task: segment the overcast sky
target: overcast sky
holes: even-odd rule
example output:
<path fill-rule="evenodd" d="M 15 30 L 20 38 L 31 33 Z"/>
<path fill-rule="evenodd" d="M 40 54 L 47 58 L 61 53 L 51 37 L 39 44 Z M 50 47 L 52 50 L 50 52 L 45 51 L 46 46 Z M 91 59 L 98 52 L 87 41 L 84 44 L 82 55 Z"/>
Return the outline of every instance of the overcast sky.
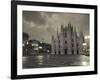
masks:
<path fill-rule="evenodd" d="M 57 26 L 60 33 L 60 29 L 61 25 L 68 26 L 66 25 L 70 22 L 73 26 L 75 26 L 78 32 L 81 32 L 82 31 L 84 35 L 89 35 L 89 14 L 85 14 L 71 13 L 66 13 L 50 12 L 45 12 L 29 11 L 23 11 L 23 32 L 25 32 L 29 34 L 30 38 L 30 39 L 34 39 L 48 43 L 51 43 L 51 36 L 56 34 L 57 30 Z"/>

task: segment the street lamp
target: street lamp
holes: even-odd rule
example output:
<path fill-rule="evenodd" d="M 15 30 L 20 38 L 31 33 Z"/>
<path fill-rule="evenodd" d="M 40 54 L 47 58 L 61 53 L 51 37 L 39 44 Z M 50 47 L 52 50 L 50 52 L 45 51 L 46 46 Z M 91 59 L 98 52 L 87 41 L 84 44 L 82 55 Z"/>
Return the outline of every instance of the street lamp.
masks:
<path fill-rule="evenodd" d="M 29 43 L 27 40 L 26 44 L 28 45 Z"/>
<path fill-rule="evenodd" d="M 83 38 L 88 39 L 90 39 L 90 37 L 91 36 L 87 35 Z"/>
<path fill-rule="evenodd" d="M 42 49 L 42 46 L 39 46 L 39 49 Z"/>
<path fill-rule="evenodd" d="M 48 53 L 51 51 L 47 50 Z"/>
<path fill-rule="evenodd" d="M 34 46 L 34 44 L 31 45 Z"/>
<path fill-rule="evenodd" d="M 88 44 L 86 43 L 81 44 L 84 46 L 85 46 Z"/>
<path fill-rule="evenodd" d="M 87 62 L 82 62 L 83 67 L 84 66 L 87 65 Z"/>

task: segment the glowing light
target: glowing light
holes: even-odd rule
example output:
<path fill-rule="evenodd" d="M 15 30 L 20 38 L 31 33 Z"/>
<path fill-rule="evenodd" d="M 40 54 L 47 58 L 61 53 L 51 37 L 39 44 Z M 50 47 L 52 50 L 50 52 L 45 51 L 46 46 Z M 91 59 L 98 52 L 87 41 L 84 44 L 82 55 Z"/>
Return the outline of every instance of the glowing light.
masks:
<path fill-rule="evenodd" d="M 28 40 L 26 44 L 28 45 L 29 44 Z"/>
<path fill-rule="evenodd" d="M 81 44 L 84 46 L 85 46 L 88 44 L 86 43 Z"/>
<path fill-rule="evenodd" d="M 87 35 L 83 38 L 88 39 L 90 39 L 90 37 L 91 36 Z"/>
<path fill-rule="evenodd" d="M 41 45 L 40 47 L 39 45 L 39 49 L 42 49 Z"/>
<path fill-rule="evenodd" d="M 39 55 L 41 56 L 38 56 L 38 58 L 39 60 L 43 59 L 43 56 Z"/>
<path fill-rule="evenodd" d="M 43 64 L 43 63 L 42 61 L 37 64 L 41 65 Z"/>
<path fill-rule="evenodd" d="M 31 45 L 34 46 L 34 44 Z"/>
<path fill-rule="evenodd" d="M 87 62 L 82 62 L 82 65 L 87 65 Z"/>
<path fill-rule="evenodd" d="M 47 52 L 50 52 L 48 49 Z"/>
<path fill-rule="evenodd" d="M 38 64 L 41 65 L 43 64 L 43 57 L 44 56 L 41 55 L 37 56 L 38 60 Z"/>
<path fill-rule="evenodd" d="M 32 46 L 38 46 L 38 44 L 34 43 L 33 42 Z"/>

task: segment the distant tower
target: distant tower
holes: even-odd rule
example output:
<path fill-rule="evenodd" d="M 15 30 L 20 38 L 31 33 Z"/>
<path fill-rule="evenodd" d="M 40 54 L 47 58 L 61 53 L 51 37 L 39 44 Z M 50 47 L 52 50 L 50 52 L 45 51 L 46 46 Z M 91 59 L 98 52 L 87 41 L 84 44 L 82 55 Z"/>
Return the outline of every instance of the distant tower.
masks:
<path fill-rule="evenodd" d="M 51 54 L 55 54 L 55 45 L 54 36 L 52 35 L 51 43 L 52 49 L 51 53 L 52 52 Z"/>
<path fill-rule="evenodd" d="M 72 54 L 72 34 L 71 27 L 72 27 L 70 23 L 68 24 L 67 37 L 67 47 L 68 45 L 67 50 L 68 48 L 67 54 Z"/>
<path fill-rule="evenodd" d="M 56 45 L 56 54 L 59 54 L 59 50 L 60 46 L 59 42 L 60 42 L 59 38 L 58 27 L 57 28 L 57 34 Z"/>
<path fill-rule="evenodd" d="M 60 36 L 60 53 L 61 55 L 65 54 L 64 49 L 64 43 L 65 45 L 64 40 L 64 27 L 65 26 L 61 25 L 61 33 L 59 34 Z"/>
<path fill-rule="evenodd" d="M 73 52 L 74 50 L 74 54 L 77 54 L 77 49 L 78 51 L 77 47 L 77 43 L 78 45 L 77 40 L 77 36 L 76 27 L 74 25 L 73 36 L 73 40 L 72 38 L 73 46 L 71 47 L 75 47 L 74 48 Z"/>

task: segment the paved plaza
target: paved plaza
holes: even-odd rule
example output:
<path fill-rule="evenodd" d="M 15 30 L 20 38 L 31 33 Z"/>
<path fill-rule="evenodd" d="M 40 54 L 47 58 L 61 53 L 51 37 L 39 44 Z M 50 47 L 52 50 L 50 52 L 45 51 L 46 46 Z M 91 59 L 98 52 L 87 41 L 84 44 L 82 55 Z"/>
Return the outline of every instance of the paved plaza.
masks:
<path fill-rule="evenodd" d="M 74 66 L 88 66 L 90 62 L 89 60 L 89 56 L 81 55 L 51 55 L 47 54 L 49 55 L 42 55 L 30 56 L 24 57 L 22 58 L 23 62 L 21 63 L 23 63 L 23 67 L 24 69 L 33 68 L 38 68 L 53 67 L 63 67 L 67 66 L 65 67 Z"/>

